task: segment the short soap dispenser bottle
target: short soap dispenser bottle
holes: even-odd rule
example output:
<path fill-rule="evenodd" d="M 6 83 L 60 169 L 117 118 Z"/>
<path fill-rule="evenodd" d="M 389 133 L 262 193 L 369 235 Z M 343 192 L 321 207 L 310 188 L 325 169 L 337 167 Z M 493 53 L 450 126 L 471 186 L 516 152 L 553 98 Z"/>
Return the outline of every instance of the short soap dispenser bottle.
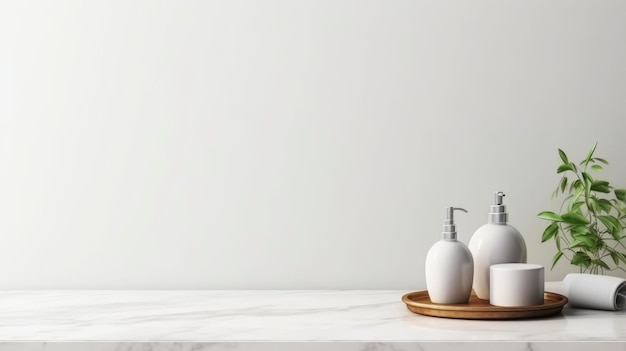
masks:
<path fill-rule="evenodd" d="M 526 263 L 527 258 L 525 241 L 517 229 L 507 224 L 508 214 L 502 198 L 506 195 L 502 192 L 494 192 L 494 202 L 490 207 L 490 211 L 488 215 L 488 223 L 478 228 L 472 237 L 469 243 L 469 248 L 472 253 L 474 260 L 474 275 L 473 288 L 478 298 L 488 300 L 489 298 L 490 287 L 489 283 L 490 277 L 490 266 L 495 264 L 508 263 Z"/>
<path fill-rule="evenodd" d="M 462 208 L 446 207 L 446 216 L 443 227 L 442 238 L 431 247 L 426 257 L 425 268 L 426 285 L 430 299 L 433 303 L 446 304 L 450 304 L 467 303 L 471 294 L 473 275 L 473 261 L 471 253 L 467 246 L 461 242 L 457 241 L 457 234 L 454 222 L 454 210 L 468 211 Z"/>

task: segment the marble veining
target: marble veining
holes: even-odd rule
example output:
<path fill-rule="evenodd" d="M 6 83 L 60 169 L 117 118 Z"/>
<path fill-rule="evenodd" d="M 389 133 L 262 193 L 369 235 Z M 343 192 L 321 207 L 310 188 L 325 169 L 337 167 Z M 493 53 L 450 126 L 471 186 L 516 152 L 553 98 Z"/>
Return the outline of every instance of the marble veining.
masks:
<path fill-rule="evenodd" d="M 455 351 L 459 350 L 468 351 L 549 351 L 559 350 L 576 351 L 589 351 L 594 345 L 588 342 L 566 342 L 562 343 L 540 342 L 508 342 L 504 344 L 499 342 L 404 342 L 385 343 L 333 342 L 291 342 L 237 343 L 149 342 L 123 343 L 83 342 L 60 342 L 39 344 L 29 343 L 8 343 L 0 344 L 0 351 L 132 351 L 289 351 L 293 350 L 302 351 L 315 351 L 319 350 L 338 351 Z M 622 351 L 626 349 L 624 343 L 612 342 L 602 342 L 601 351 Z"/>
<path fill-rule="evenodd" d="M 345 290 L 339 291 L 0 291 L 0 350 L 27 351 L 84 350 L 87 342 L 90 350 L 158 351 L 163 350 L 199 351 L 210 350 L 347 350 L 364 351 L 447 350 L 455 345 L 466 350 L 490 350 L 501 342 L 507 342 L 509 350 L 547 350 L 555 341 L 571 350 L 590 342 L 603 342 L 603 350 L 626 350 L 626 312 L 579 310 L 566 307 L 561 314 L 551 318 L 509 321 L 474 321 L 434 318 L 410 313 L 399 298 L 409 291 L 387 290 Z"/>

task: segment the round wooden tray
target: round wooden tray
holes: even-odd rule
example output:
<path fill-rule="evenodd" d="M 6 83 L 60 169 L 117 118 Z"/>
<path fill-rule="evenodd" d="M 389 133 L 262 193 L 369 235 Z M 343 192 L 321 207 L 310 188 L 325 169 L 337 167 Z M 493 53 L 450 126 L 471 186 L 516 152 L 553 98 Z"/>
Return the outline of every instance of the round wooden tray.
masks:
<path fill-rule="evenodd" d="M 467 304 L 436 304 L 432 302 L 429 297 L 428 292 L 425 290 L 406 294 L 402 297 L 402 301 L 406 304 L 409 310 L 415 313 L 429 316 L 460 319 L 497 320 L 514 319 L 533 318 L 549 316 L 560 313 L 563 307 L 568 301 L 566 297 L 562 295 L 550 292 L 544 292 L 544 304 L 535 306 L 513 307 L 502 307 L 490 305 L 488 300 L 481 300 L 473 292 Z"/>

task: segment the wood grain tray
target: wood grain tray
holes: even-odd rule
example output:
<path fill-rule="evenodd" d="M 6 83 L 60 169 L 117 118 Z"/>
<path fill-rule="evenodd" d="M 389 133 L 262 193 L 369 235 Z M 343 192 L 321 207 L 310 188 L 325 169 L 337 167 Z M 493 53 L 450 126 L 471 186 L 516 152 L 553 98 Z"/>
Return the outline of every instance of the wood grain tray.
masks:
<path fill-rule="evenodd" d="M 408 309 L 413 312 L 424 315 L 437 317 L 461 319 L 486 320 L 498 320 L 515 319 L 534 318 L 550 316 L 560 313 L 563 307 L 568 301 L 566 297 L 562 295 L 550 292 L 544 292 L 544 304 L 535 306 L 513 307 L 502 307 L 490 305 L 488 300 L 479 299 L 473 292 L 467 304 L 436 304 L 432 302 L 429 297 L 428 292 L 425 290 L 406 294 L 402 297 L 402 301 L 406 304 Z"/>

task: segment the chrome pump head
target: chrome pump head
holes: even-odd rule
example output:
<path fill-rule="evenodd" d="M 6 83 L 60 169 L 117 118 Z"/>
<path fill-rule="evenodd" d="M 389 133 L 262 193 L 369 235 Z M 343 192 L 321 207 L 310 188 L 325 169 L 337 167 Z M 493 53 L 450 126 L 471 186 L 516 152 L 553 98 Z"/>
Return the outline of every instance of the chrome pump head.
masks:
<path fill-rule="evenodd" d="M 457 210 L 467 213 L 468 211 L 462 208 L 450 207 L 445 208 L 446 213 L 445 214 L 445 218 L 443 226 L 442 237 L 443 239 L 452 240 L 456 240 L 457 236 L 456 227 L 454 223 L 454 211 Z"/>
<path fill-rule="evenodd" d="M 490 206 L 490 210 L 488 214 L 488 223 L 505 224 L 508 222 L 508 214 L 506 211 L 506 207 L 503 203 L 503 197 L 506 195 L 500 191 L 495 191 L 494 194 L 493 204 Z"/>

